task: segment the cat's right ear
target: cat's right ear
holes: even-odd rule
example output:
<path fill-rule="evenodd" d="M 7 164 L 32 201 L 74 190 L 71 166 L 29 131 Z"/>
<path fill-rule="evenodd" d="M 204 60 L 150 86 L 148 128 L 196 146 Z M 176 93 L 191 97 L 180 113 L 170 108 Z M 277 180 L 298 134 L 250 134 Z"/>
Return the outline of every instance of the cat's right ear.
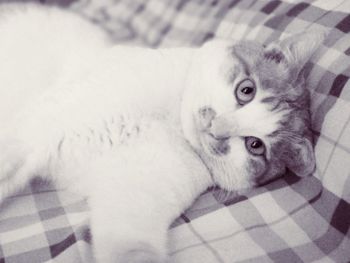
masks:
<path fill-rule="evenodd" d="M 264 55 L 266 59 L 269 59 L 282 64 L 286 66 L 292 74 L 291 73 L 291 77 L 296 77 L 305 64 L 319 47 L 321 45 L 327 34 L 327 31 L 323 30 L 312 30 L 296 34 L 288 37 L 280 41 L 272 43 L 266 47 Z"/>
<path fill-rule="evenodd" d="M 316 164 L 313 146 L 311 141 L 307 137 L 303 137 L 290 143 L 288 151 L 283 154 L 283 160 L 287 168 L 295 174 L 300 177 L 304 177 L 313 173 L 315 169 Z"/>

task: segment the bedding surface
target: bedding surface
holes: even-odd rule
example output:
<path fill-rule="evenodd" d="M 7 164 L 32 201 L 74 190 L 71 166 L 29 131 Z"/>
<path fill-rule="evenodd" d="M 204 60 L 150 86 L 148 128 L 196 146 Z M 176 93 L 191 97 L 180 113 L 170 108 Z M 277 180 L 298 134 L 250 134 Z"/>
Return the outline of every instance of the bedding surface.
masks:
<path fill-rule="evenodd" d="M 282 0 L 132 0 L 80 0 L 64 5 L 96 23 L 109 32 L 116 42 L 136 43 L 144 46 L 163 47 L 184 45 L 197 46 L 212 38 L 241 39 L 253 39 L 265 44 L 290 34 L 311 29 L 327 29 L 329 33 L 322 46 L 305 66 L 304 71 L 311 92 L 313 131 L 316 143 L 317 168 L 313 176 L 301 179 L 292 174 L 257 189 L 245 196 L 237 196 L 214 189 L 209 190 L 198 199 L 196 203 L 173 223 L 170 230 L 170 251 L 172 262 L 230 263 L 235 262 L 350 262 L 350 52 L 350 1 L 344 0 L 323 1 L 309 0 L 304 1 Z M 88 219 L 88 208 L 85 201 L 77 196 L 55 188 L 50 184 L 36 180 L 23 192 L 7 200 L 0 208 L 0 263 L 63 262 L 92 262 Z"/>

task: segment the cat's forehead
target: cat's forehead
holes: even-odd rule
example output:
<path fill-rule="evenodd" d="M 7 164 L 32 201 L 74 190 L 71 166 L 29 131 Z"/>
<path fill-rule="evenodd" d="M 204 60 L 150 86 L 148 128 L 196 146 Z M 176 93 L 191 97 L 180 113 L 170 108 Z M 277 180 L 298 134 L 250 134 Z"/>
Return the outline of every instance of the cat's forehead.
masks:
<path fill-rule="evenodd" d="M 242 42 L 239 42 L 227 48 L 230 53 L 232 60 L 235 70 L 231 71 L 236 73 L 243 72 L 247 76 L 251 76 L 259 80 L 261 90 L 262 89 L 267 90 L 271 93 L 277 94 L 284 93 L 289 85 L 288 86 L 289 74 L 288 67 L 281 63 L 281 57 L 284 55 L 274 50 L 270 51 L 266 51 L 263 45 L 253 42 L 246 41 Z M 271 59 L 272 55 L 274 59 Z"/>
<path fill-rule="evenodd" d="M 251 41 L 242 41 L 234 43 L 224 40 L 217 40 L 209 42 L 205 46 L 206 59 L 211 59 L 210 63 L 208 62 L 209 67 L 205 67 L 209 74 L 204 74 L 203 78 L 210 87 L 219 86 L 223 83 L 226 89 L 232 92 L 241 80 L 247 78 L 252 79 L 256 85 L 257 91 L 256 97 L 253 101 L 242 108 L 251 108 L 252 112 L 266 113 L 264 117 L 270 113 L 275 115 L 275 123 L 284 118 L 290 118 L 289 113 L 293 110 L 295 105 L 285 102 L 291 99 L 295 99 L 295 88 L 289 81 L 289 68 L 281 60 L 283 55 L 274 50 L 266 50 L 262 44 Z M 266 130 L 265 134 L 275 133 L 275 127 L 277 130 L 278 125 L 273 125 L 271 129 Z M 226 103 L 220 103 L 219 107 L 225 108 Z M 298 120 L 298 116 L 291 116 L 295 119 Z M 222 96 L 227 96 L 228 93 L 223 93 Z M 214 75 L 216 71 L 219 75 Z M 222 97 L 222 101 L 226 100 Z"/>
<path fill-rule="evenodd" d="M 263 88 L 268 88 L 270 89 L 277 88 L 277 93 L 280 88 L 275 86 L 283 86 L 283 83 L 288 82 L 288 68 L 281 66 L 280 60 L 283 55 L 280 53 L 272 51 L 267 52 L 262 44 L 251 41 L 243 41 L 232 43 L 232 41 L 220 40 L 215 40 L 205 44 L 204 49 L 206 70 L 210 71 L 212 74 L 216 72 L 227 80 L 232 81 L 239 75 L 244 75 L 249 76 L 254 75 L 254 77 L 259 78 Z M 272 55 L 274 59 L 271 59 Z"/>

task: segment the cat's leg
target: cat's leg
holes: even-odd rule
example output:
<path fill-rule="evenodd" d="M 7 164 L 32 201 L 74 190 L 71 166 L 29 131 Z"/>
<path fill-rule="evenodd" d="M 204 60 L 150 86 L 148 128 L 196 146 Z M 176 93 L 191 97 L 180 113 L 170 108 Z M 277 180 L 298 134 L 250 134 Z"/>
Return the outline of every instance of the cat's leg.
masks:
<path fill-rule="evenodd" d="M 170 136 L 169 132 L 158 127 L 150 128 L 149 136 L 145 135 L 116 149 L 91 162 L 86 176 L 90 181 L 91 194 L 89 200 L 91 211 L 91 229 L 94 253 L 98 262 L 108 263 L 112 262 L 135 263 L 162 263 L 167 262 L 167 234 L 169 225 L 177 217 L 192 203 L 195 198 L 211 184 L 211 178 L 206 168 L 184 141 L 174 136 Z"/>
<path fill-rule="evenodd" d="M 146 205 L 140 209 L 130 204 L 133 200 L 123 200 L 115 193 L 108 197 L 108 190 L 104 189 L 103 197 L 109 200 L 92 200 L 91 205 L 91 231 L 95 258 L 98 263 L 122 262 L 127 263 L 163 263 L 167 262 L 167 226 L 161 223 L 157 224 L 156 216 L 153 222 L 148 222 L 152 217 L 144 213 L 145 208 L 150 212 L 153 210 Z M 117 202 L 121 205 L 111 205 Z"/>
<path fill-rule="evenodd" d="M 94 252 L 97 263 L 123 262 L 124 263 L 163 263 L 167 262 L 166 244 L 167 244 L 167 217 L 162 218 L 156 201 L 152 195 L 152 191 L 157 191 L 146 185 L 148 182 L 139 183 L 124 177 L 134 177 L 135 173 L 140 174 L 140 167 L 125 166 L 121 167 L 118 161 L 112 165 L 109 161 L 98 164 L 99 168 L 91 170 L 99 181 L 95 181 L 94 185 L 94 189 L 89 199 L 89 203 L 91 210 L 91 229 Z M 142 184 L 146 184 L 143 188 Z"/>

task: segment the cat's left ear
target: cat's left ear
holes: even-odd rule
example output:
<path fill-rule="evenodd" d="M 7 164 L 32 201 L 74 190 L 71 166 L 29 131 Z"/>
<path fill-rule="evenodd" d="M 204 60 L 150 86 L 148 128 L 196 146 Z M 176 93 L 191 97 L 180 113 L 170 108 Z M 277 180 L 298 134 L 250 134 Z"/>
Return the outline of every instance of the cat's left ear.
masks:
<path fill-rule="evenodd" d="M 303 177 L 311 174 L 314 172 L 316 164 L 315 159 L 313 146 L 311 141 L 307 137 L 303 137 L 294 142 L 289 145 L 289 149 L 287 153 L 283 157 L 286 167 L 299 177 Z"/>
<path fill-rule="evenodd" d="M 305 64 L 310 58 L 320 45 L 321 45 L 327 34 L 327 31 L 323 30 L 317 30 L 312 31 L 308 31 L 290 36 L 280 41 L 272 43 L 266 47 L 264 55 L 266 59 L 274 60 L 277 63 L 281 63 L 285 65 L 291 72 L 294 78 L 296 77 Z"/>

